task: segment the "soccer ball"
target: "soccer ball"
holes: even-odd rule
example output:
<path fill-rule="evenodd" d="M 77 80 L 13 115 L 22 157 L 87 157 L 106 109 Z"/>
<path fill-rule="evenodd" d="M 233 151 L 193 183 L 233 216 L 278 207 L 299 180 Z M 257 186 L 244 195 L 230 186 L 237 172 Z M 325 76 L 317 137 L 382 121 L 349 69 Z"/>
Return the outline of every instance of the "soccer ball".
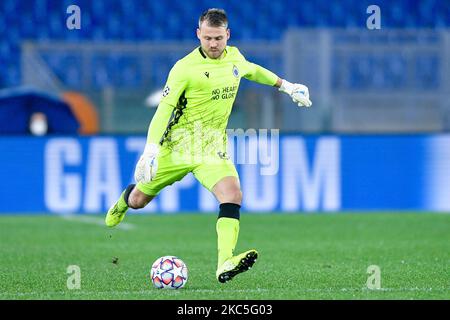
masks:
<path fill-rule="evenodd" d="M 156 288 L 163 289 L 178 289 L 182 288 L 186 284 L 188 277 L 188 270 L 186 264 L 182 260 L 175 256 L 164 256 L 157 259 L 153 264 L 151 270 L 151 279 L 153 284 Z"/>

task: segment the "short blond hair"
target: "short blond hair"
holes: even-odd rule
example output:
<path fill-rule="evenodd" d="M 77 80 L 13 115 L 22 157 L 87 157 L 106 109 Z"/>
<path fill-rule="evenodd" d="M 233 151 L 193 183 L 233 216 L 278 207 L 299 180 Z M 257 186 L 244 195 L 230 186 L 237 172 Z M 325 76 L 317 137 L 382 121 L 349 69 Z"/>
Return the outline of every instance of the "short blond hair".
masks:
<path fill-rule="evenodd" d="M 212 27 L 223 27 L 228 28 L 228 21 L 227 16 L 225 10 L 216 8 L 212 8 L 203 12 L 201 16 L 199 18 L 199 29 L 204 21 L 207 21 L 207 24 Z"/>

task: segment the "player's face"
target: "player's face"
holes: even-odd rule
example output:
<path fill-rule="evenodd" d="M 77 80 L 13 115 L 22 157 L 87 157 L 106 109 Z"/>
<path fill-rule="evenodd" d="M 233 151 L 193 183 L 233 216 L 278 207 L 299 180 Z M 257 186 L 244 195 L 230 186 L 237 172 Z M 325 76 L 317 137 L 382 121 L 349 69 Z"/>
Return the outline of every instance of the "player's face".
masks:
<path fill-rule="evenodd" d="M 230 30 L 223 27 L 212 27 L 208 25 L 206 21 L 204 21 L 199 29 L 197 29 L 197 36 L 201 43 L 202 50 L 212 59 L 216 59 L 220 57 L 226 47 L 228 38 L 230 37 Z"/>

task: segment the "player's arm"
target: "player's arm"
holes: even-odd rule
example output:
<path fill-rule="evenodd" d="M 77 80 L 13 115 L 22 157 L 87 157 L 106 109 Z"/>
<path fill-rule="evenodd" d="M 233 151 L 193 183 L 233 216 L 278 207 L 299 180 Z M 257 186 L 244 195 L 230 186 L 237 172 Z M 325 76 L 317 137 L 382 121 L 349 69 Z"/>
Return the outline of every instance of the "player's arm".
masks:
<path fill-rule="evenodd" d="M 148 183 L 153 179 L 156 174 L 158 164 L 157 160 L 163 136 L 172 117 L 173 112 L 181 95 L 187 87 L 187 78 L 184 76 L 188 73 L 182 71 L 182 67 L 177 63 L 170 72 L 165 86 L 163 90 L 162 98 L 152 119 L 148 128 L 147 139 L 144 151 L 139 160 L 136 166 L 135 173 L 135 180 L 138 182 Z"/>
<path fill-rule="evenodd" d="M 304 85 L 295 83 L 291 83 L 288 81 L 280 78 L 275 74 L 269 70 L 256 64 L 246 61 L 247 67 L 247 71 L 244 77 L 249 80 L 254 81 L 261 84 L 269 85 L 278 87 L 280 91 L 288 94 L 293 100 L 296 103 L 300 106 L 310 107 L 312 103 L 309 98 L 309 89 Z"/>

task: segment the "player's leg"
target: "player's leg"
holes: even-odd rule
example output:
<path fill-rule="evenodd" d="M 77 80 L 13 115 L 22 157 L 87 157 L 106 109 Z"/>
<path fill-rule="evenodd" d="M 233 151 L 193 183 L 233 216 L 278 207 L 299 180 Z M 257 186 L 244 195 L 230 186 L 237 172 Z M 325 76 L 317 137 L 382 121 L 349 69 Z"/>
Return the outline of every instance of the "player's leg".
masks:
<path fill-rule="evenodd" d="M 234 249 L 238 240 L 240 220 L 240 210 L 242 198 L 242 194 L 238 178 L 233 176 L 229 176 L 223 178 L 215 184 L 211 191 L 215 196 L 219 203 L 219 213 L 216 225 L 216 229 L 218 237 L 218 267 L 220 267 L 225 261 L 233 256 Z"/>
<path fill-rule="evenodd" d="M 196 178 L 209 190 L 215 195 L 220 204 L 219 216 L 216 224 L 216 228 L 218 240 L 218 265 L 216 274 L 217 278 L 220 282 L 225 282 L 232 279 L 236 275 L 249 269 L 255 262 L 258 254 L 256 250 L 250 250 L 236 256 L 232 256 L 238 239 L 240 219 L 240 208 L 242 197 L 238 175 L 234 166 L 228 159 L 219 164 L 205 164 L 200 166 L 193 171 Z"/>
<path fill-rule="evenodd" d="M 154 197 L 146 194 L 136 188 L 136 184 L 130 184 L 122 193 L 117 201 L 112 205 L 107 214 L 105 220 L 106 225 L 110 227 L 116 226 L 118 224 L 124 219 L 125 215 L 129 208 L 137 209 L 145 207 Z"/>
<path fill-rule="evenodd" d="M 153 180 L 147 183 L 130 184 L 122 193 L 118 200 L 109 210 L 106 216 L 105 221 L 106 225 L 110 227 L 114 227 L 124 219 L 125 215 L 129 208 L 137 209 L 145 207 L 164 187 L 182 179 L 191 169 L 189 165 L 177 163 L 174 163 L 170 150 L 161 149 L 158 159 L 158 170 Z"/>
<path fill-rule="evenodd" d="M 258 254 L 256 250 L 252 249 L 235 256 L 233 254 L 238 239 L 240 220 L 240 207 L 242 200 L 242 193 L 240 187 L 239 181 L 237 177 L 225 177 L 213 187 L 212 191 L 220 203 L 220 207 L 219 216 L 216 224 L 216 228 L 218 237 L 218 265 L 216 275 L 218 280 L 223 283 L 228 281 L 238 274 L 251 268 L 256 261 Z"/>

